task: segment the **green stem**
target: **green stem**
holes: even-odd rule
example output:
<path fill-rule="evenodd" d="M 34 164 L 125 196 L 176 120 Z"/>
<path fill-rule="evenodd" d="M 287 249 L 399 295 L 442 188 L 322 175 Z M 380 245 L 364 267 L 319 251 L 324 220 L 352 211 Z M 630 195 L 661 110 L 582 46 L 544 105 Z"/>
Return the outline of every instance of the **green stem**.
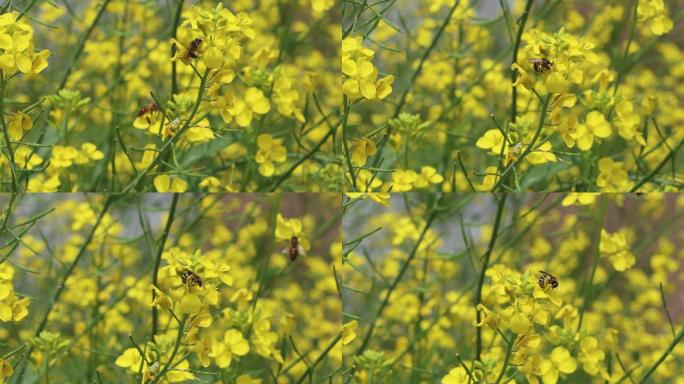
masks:
<path fill-rule="evenodd" d="M 312 375 L 315 368 L 318 364 L 320 364 L 327 355 L 341 339 L 342 335 L 340 332 L 328 345 L 324 350 L 300 377 L 296 383 L 299 384 L 303 382 L 307 376 Z"/>
<path fill-rule="evenodd" d="M 481 321 L 481 314 L 479 310 L 477 310 L 477 305 L 482 301 L 482 290 L 484 283 L 485 275 L 489 264 L 490 258 L 497 240 L 499 233 L 499 229 L 501 222 L 505 205 L 507 194 L 503 193 L 500 198 L 498 203 L 492 234 L 488 245 L 482 259 L 483 263 L 478 282 L 475 299 L 476 322 L 479 324 Z M 475 359 L 480 361 L 482 346 L 482 327 L 477 327 L 476 332 L 476 354 Z"/>
<path fill-rule="evenodd" d="M 82 37 L 81 40 L 69 65 L 67 65 L 67 70 L 63 77 L 58 90 L 63 90 L 65 86 L 84 48 L 87 41 L 94 30 L 105 10 L 111 0 L 104 0 L 97 13 L 95 18 L 85 33 Z"/>
<path fill-rule="evenodd" d="M 179 326 L 177 335 L 175 343 L 171 355 L 159 373 L 155 378 L 150 384 L 156 383 L 168 372 L 175 357 L 180 347 L 184 331 L 185 324 L 187 320 L 187 316 L 186 314 L 180 322 L 179 321 Z"/>
<path fill-rule="evenodd" d="M 345 158 L 352 185 L 353 191 L 357 191 L 357 187 L 356 174 L 353 167 L 350 156 L 351 156 L 351 153 L 348 141 L 347 129 L 348 125 L 348 118 L 350 111 L 350 107 L 348 99 L 345 95 L 343 98 L 343 103 L 344 107 L 342 125 L 342 142 L 344 154 L 343 154 Z"/>
<path fill-rule="evenodd" d="M 177 35 L 177 30 L 179 25 L 183 7 L 185 0 L 179 0 L 174 20 L 171 37 L 172 39 L 176 39 Z M 177 62 L 175 59 L 172 63 L 172 78 L 171 95 L 174 95 L 178 93 L 177 70 Z M 174 57 L 176 53 L 176 48 L 175 44 L 172 44 L 171 57 Z"/>
<path fill-rule="evenodd" d="M 578 333 L 581 329 L 584 315 L 589 306 L 589 302 L 591 298 L 593 287 L 593 282 L 600 258 L 600 253 L 601 231 L 603 230 L 606 214 L 608 201 L 604 196 L 600 203 L 599 213 L 597 219 L 594 237 L 595 252 L 594 257 L 594 261 L 591 273 L 586 290 L 585 297 L 580 310 L 577 331 Z"/>
<path fill-rule="evenodd" d="M 158 242 L 158 247 L 152 277 L 153 285 L 156 287 L 158 283 L 158 273 L 164 248 L 174 219 L 178 201 L 180 194 L 175 193 L 172 200 L 169 211 L 166 223 L 163 231 Z M 151 338 L 152 340 L 157 333 L 158 327 L 158 310 L 156 305 L 152 305 L 152 324 Z M 157 295 L 153 289 L 152 295 L 153 303 Z"/>
<path fill-rule="evenodd" d="M 626 72 L 625 70 L 625 63 L 629 54 L 629 50 L 633 39 L 637 22 L 637 11 L 639 0 L 635 0 L 634 6 L 633 10 L 632 23 L 629 33 L 627 42 L 623 56 L 619 66 L 618 74 L 615 84 L 614 82 L 613 95 L 615 96 L 617 93 L 620 84 L 623 79 Z"/>
<path fill-rule="evenodd" d="M 437 215 L 437 206 L 442 197 L 440 197 L 437 201 L 436 205 L 432 208 L 424 226 L 413 248 L 408 257 L 401 267 L 396 277 L 388 289 L 383 301 L 378 309 L 360 346 L 356 353 L 357 356 L 361 355 L 370 341 L 376 324 L 378 320 L 381 316 L 385 308 L 389 303 L 390 298 L 417 253 L 419 247 L 426 235 L 430 227 Z"/>
<path fill-rule="evenodd" d="M 47 309 L 33 337 L 38 337 L 47 325 L 49 316 L 54 306 L 58 301 L 66 285 L 67 280 L 71 275 L 80 260 L 85 253 L 94 236 L 111 204 L 115 201 L 115 196 L 109 196 L 105 202 L 103 207 L 97 218 L 95 223 L 86 238 L 73 261 L 68 268 L 59 284 L 57 286 L 52 298 L 48 303 Z M 23 382 L 25 370 L 34 347 L 32 345 L 27 352 L 26 358 L 18 372 L 16 377 L 15 384 Z"/>
<path fill-rule="evenodd" d="M 682 140 L 656 167 L 652 172 L 647 175 L 633 187 L 630 190 L 630 192 L 634 192 L 638 190 L 642 186 L 649 181 L 654 178 L 657 174 L 672 157 L 674 157 L 679 148 L 684 144 L 684 140 Z"/>
<path fill-rule="evenodd" d="M 548 106 L 552 96 L 553 95 L 549 94 L 544 102 L 540 116 L 538 126 L 536 131 L 530 143 L 526 148 L 524 152 L 514 161 L 509 165 L 492 188 L 492 191 L 496 191 L 503 186 L 508 176 L 513 169 L 524 160 L 526 156 L 534 150 L 534 146 L 540 135 L 543 129 L 545 123 L 545 119 L 547 114 Z"/>
<path fill-rule="evenodd" d="M 517 63 L 518 53 L 520 46 L 521 39 L 523 32 L 531 7 L 534 0 L 527 0 L 524 11 L 519 20 L 518 21 L 519 27 L 517 33 L 514 47 L 513 51 L 512 64 Z M 511 123 L 515 123 L 517 114 L 517 87 L 512 85 L 511 119 Z M 511 84 L 515 83 L 517 76 L 517 70 L 511 70 Z"/>
<path fill-rule="evenodd" d="M 8 128 L 5 122 L 4 113 L 4 100 L 7 83 L 5 79 L 4 72 L 0 70 L 0 123 L 7 152 L 11 176 L 12 193 L 18 192 L 17 173 L 14 156 L 14 152 L 11 145 Z"/>
<path fill-rule="evenodd" d="M 495 384 L 499 384 L 503 378 L 506 371 L 509 365 L 510 358 L 512 353 L 512 349 L 514 344 L 513 340 L 509 341 L 505 338 L 503 334 L 500 335 L 503 337 L 507 344 L 507 348 L 503 366 L 497 378 Z M 501 333 L 501 331 L 498 332 Z"/>
<path fill-rule="evenodd" d="M 448 14 L 435 34 L 430 44 L 423 54 L 416 69 L 413 73 L 398 103 L 392 116 L 392 118 L 396 118 L 400 113 L 406 101 L 409 92 L 411 91 L 413 84 L 421 72 L 424 64 L 437 44 L 447 26 L 460 3 L 460 0 L 456 0 L 450 9 Z M 392 126 L 389 126 L 377 149 L 377 153 L 372 167 L 377 167 L 381 158 L 382 152 L 385 145 L 392 133 Z"/>
<path fill-rule="evenodd" d="M 641 379 L 638 384 L 646 383 L 647 379 L 653 374 L 658 367 L 667 357 L 677 345 L 684 337 L 684 327 L 682 327 L 677 335 L 668 347 L 659 358 L 649 369 L 644 375 Z"/>
<path fill-rule="evenodd" d="M 141 172 L 125 187 L 121 193 L 125 194 L 132 189 L 137 188 L 142 178 L 148 174 L 154 167 L 158 165 L 169 152 L 173 144 L 189 129 L 201 103 L 207 78 L 209 73 L 209 69 L 201 78 L 201 82 L 199 88 L 198 95 L 190 115 L 185 123 L 181 128 L 176 135 L 167 140 L 158 151 L 158 154 L 146 168 Z"/>
<path fill-rule="evenodd" d="M 335 133 L 340 123 L 337 124 L 337 125 L 330 129 L 328 133 L 306 154 L 294 163 L 287 171 L 283 173 L 269 189 L 269 192 L 274 192 L 299 166 L 314 155 Z"/>

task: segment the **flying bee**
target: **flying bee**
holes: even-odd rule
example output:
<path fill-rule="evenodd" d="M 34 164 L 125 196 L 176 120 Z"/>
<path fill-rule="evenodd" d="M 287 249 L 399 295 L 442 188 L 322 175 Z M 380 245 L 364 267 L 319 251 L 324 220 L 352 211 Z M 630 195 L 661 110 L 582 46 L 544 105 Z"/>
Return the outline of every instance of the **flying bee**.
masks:
<path fill-rule="evenodd" d="M 305 250 L 302 246 L 297 236 L 292 236 L 289 241 L 287 248 L 282 251 L 288 255 L 291 261 L 295 261 L 299 255 L 306 256 Z"/>
<path fill-rule="evenodd" d="M 530 61 L 533 65 L 534 70 L 539 73 L 543 73 L 551 70 L 553 65 L 554 64 L 545 58 L 540 58 L 542 59 L 531 59 Z"/>
<path fill-rule="evenodd" d="M 538 280 L 538 284 L 540 288 L 545 289 L 549 286 L 554 289 L 555 289 L 559 286 L 558 279 L 554 276 L 547 272 L 543 271 L 539 271 L 541 274 Z"/>
<path fill-rule="evenodd" d="M 155 112 L 160 110 L 159 106 L 154 102 L 150 102 L 150 103 L 143 105 L 139 110 L 136 117 L 140 117 L 145 116 L 147 123 L 151 125 L 150 115 Z"/>
<path fill-rule="evenodd" d="M 185 55 L 186 60 L 187 59 L 194 59 L 199 57 L 199 50 L 201 43 L 202 45 L 203 40 L 199 38 L 196 38 L 190 42 L 189 46 Z"/>
<path fill-rule="evenodd" d="M 189 287 L 197 286 L 202 287 L 203 283 L 199 275 L 198 275 L 194 272 L 188 269 L 184 269 L 186 270 L 182 270 L 179 274 L 183 283 Z"/>

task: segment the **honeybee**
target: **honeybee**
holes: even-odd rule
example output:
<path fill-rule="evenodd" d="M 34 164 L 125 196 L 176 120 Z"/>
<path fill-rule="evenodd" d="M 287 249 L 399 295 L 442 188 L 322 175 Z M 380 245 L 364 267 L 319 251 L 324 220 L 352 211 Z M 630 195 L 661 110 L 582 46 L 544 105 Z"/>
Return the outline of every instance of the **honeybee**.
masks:
<path fill-rule="evenodd" d="M 137 115 L 138 117 L 160 110 L 158 105 L 154 102 L 150 102 L 150 103 L 143 105 L 139 110 Z"/>
<path fill-rule="evenodd" d="M 300 243 L 297 236 L 292 236 L 289 241 L 287 248 L 282 252 L 287 253 L 291 261 L 295 261 L 299 255 L 306 256 L 305 250 Z"/>
<path fill-rule="evenodd" d="M 538 284 L 540 288 L 545 289 L 549 286 L 554 289 L 556 289 L 559 285 L 558 279 L 554 276 L 547 272 L 543 271 L 539 271 L 541 274 L 538 280 Z"/>
<path fill-rule="evenodd" d="M 554 64 L 545 58 L 540 58 L 542 59 L 531 59 L 530 61 L 533 65 L 534 70 L 539 73 L 543 73 L 551 70 L 553 65 Z"/>
<path fill-rule="evenodd" d="M 203 283 L 199 275 L 198 275 L 194 272 L 188 269 L 182 270 L 179 274 L 183 283 L 189 287 L 197 286 L 202 287 Z"/>
<path fill-rule="evenodd" d="M 199 38 L 196 38 L 190 42 L 189 46 L 185 55 L 187 60 L 188 59 L 194 59 L 199 57 L 199 50 L 201 43 L 202 45 L 203 40 Z"/>
<path fill-rule="evenodd" d="M 136 117 L 140 117 L 145 116 L 145 117 L 147 121 L 151 126 L 152 123 L 149 115 L 157 111 L 160 111 L 160 109 L 156 102 L 150 102 L 150 103 L 143 105 L 139 110 Z"/>

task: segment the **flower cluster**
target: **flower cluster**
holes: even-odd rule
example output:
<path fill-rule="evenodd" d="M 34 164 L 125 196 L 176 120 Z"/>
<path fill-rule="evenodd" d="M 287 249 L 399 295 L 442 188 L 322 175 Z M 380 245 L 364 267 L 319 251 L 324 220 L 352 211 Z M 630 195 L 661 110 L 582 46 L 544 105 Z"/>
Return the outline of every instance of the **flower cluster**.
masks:
<path fill-rule="evenodd" d="M 85 17 L 78 18 L 62 4 L 32 3 L 23 13 L 7 12 L 0 17 L 0 68 L 4 76 L 1 85 L 4 109 L 3 146 L 11 148 L 0 158 L 2 190 L 41 192 L 66 191 L 202 191 L 337 190 L 341 175 L 333 147 L 341 88 L 339 80 L 339 60 L 330 66 L 330 56 L 338 54 L 340 41 L 334 1 L 274 2 L 243 1 L 225 6 L 226 2 L 201 2 L 173 4 L 173 12 L 159 12 L 159 4 L 113 0 L 105 3 L 91 2 L 78 11 Z M 92 152 L 87 165 L 66 166 L 73 154 L 86 144 Z M 61 58 L 52 63 L 53 71 L 44 71 L 49 51 L 36 51 L 35 46 L 51 46 L 52 55 Z M 28 74 L 23 77 L 13 76 L 17 71 Z"/>
<path fill-rule="evenodd" d="M 682 189 L 678 170 L 683 162 L 676 156 L 684 136 L 678 127 L 683 104 L 665 95 L 676 93 L 681 82 L 677 61 L 683 57 L 672 33 L 678 20 L 661 0 L 622 3 L 594 3 L 584 6 L 571 2 L 562 7 L 548 8 L 535 4 L 527 11 L 524 2 L 491 10 L 499 13 L 484 21 L 478 8 L 467 2 L 421 0 L 411 5 L 371 6 L 349 5 L 343 21 L 343 55 L 344 91 L 348 98 L 343 114 L 344 136 L 340 144 L 346 191 L 357 193 L 371 192 L 360 179 L 373 180 L 373 191 L 387 191 L 398 176 L 400 183 L 390 190 L 406 190 L 405 171 L 420 172 L 426 165 L 435 169 L 443 181 L 428 186 L 432 191 L 602 191 L 606 192 L 651 191 L 673 191 Z M 375 76 L 378 66 L 395 78 L 402 91 L 377 98 L 379 82 Z M 421 124 L 406 124 L 406 116 L 411 116 Z M 345 50 L 356 53 L 345 60 Z M 371 104 L 359 101 L 380 98 Z"/>
<path fill-rule="evenodd" d="M 78 381 L 87 375 L 109 382 L 174 383 L 211 380 L 221 376 L 239 383 L 267 382 L 279 368 L 281 380 L 292 382 L 310 377 L 323 380 L 341 364 L 341 309 L 333 260 L 341 257 L 338 224 L 339 199 L 335 194 L 306 195 L 256 194 L 227 199 L 220 195 L 156 195 L 108 197 L 100 195 L 84 197 L 76 194 L 72 196 L 20 195 L 7 204 L 10 196 L 0 196 L 3 206 L 9 206 L 6 224 L 16 235 L 16 239 L 1 231 L 4 249 L 16 249 L 0 258 L 0 322 L 12 324 L 0 331 L 4 348 L 0 362 L 0 379 L 11 380 L 22 374 L 43 380 Z M 292 260 L 286 252 L 294 235 L 309 255 Z M 318 363 L 314 371 L 299 357 L 302 350 Z"/>
<path fill-rule="evenodd" d="M 651 194 L 644 198 L 617 194 L 508 194 L 500 204 L 490 195 L 476 194 L 443 195 L 412 193 L 392 195 L 386 208 L 366 201 L 346 199 L 343 221 L 344 250 L 343 282 L 345 375 L 352 383 L 440 381 L 444 384 L 515 382 L 554 384 L 586 381 L 617 382 L 630 375 L 636 381 L 647 376 L 654 381 L 676 380 L 683 372 L 675 361 L 682 351 L 675 343 L 682 339 L 681 314 L 673 305 L 681 278 L 682 253 L 677 251 L 684 200 L 675 195 Z M 636 233 L 652 233 L 638 238 Z"/>
<path fill-rule="evenodd" d="M 11 12 L 0 15 L 0 70 L 3 76 L 3 82 L 8 78 L 19 72 L 23 74 L 37 74 L 43 71 L 48 65 L 48 59 L 50 56 L 50 51 L 46 49 L 39 52 L 35 52 L 34 39 L 34 31 L 32 27 L 26 19 L 21 19 L 19 12 Z"/>

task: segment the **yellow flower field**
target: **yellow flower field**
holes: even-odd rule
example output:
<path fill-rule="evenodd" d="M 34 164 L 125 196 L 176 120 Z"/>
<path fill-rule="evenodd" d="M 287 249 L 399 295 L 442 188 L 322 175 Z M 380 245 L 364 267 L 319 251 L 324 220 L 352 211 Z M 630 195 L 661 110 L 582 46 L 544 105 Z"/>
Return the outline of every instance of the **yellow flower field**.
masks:
<path fill-rule="evenodd" d="M 9 0 L 0 5 L 0 113 L 3 137 L 0 164 L 0 190 L 37 192 L 76 191 L 142 191 L 165 192 L 203 191 L 337 191 L 342 174 L 333 153 L 333 137 L 338 127 L 340 91 L 338 51 L 340 42 L 338 9 L 332 0 L 307 0 L 233 1 L 228 5 L 213 1 L 143 1 L 127 0 L 63 1 Z"/>
<path fill-rule="evenodd" d="M 343 1 L 342 39 L 343 103 L 342 145 L 345 191 L 357 192 L 456 191 L 587 191 L 591 192 L 676 191 L 682 189 L 682 156 L 676 156 L 684 138 L 684 112 L 681 63 L 684 53 L 681 36 L 684 4 L 681 0 L 588 1 L 578 0 L 487 0 L 350 1 Z"/>
<path fill-rule="evenodd" d="M 180 384 L 684 384 L 684 254 L 683 250 L 684 182 L 684 0 L 0 0 L 0 384 Z"/>
<path fill-rule="evenodd" d="M 680 298 L 684 279 L 681 248 L 684 211 L 684 199 L 676 194 L 623 195 L 617 194 L 434 194 L 394 194 L 386 207 L 367 201 L 348 202 L 343 219 L 343 315 L 345 383 L 431 383 L 454 384 L 477 383 L 682 383 L 684 379 L 682 340 L 684 312 Z"/>
<path fill-rule="evenodd" d="M 333 260 L 340 257 L 339 219 L 337 195 L 254 194 L 232 197 L 228 195 L 150 194 L 120 198 L 91 195 L 34 194 L 19 197 L 1 196 L 0 204 L 9 208 L 2 216 L 0 274 L 0 383 L 150 383 L 225 382 L 247 384 L 278 382 L 300 383 L 327 379 L 341 364 L 341 306 Z M 292 238 L 298 238 L 300 255 L 293 255 L 288 249 Z"/>

